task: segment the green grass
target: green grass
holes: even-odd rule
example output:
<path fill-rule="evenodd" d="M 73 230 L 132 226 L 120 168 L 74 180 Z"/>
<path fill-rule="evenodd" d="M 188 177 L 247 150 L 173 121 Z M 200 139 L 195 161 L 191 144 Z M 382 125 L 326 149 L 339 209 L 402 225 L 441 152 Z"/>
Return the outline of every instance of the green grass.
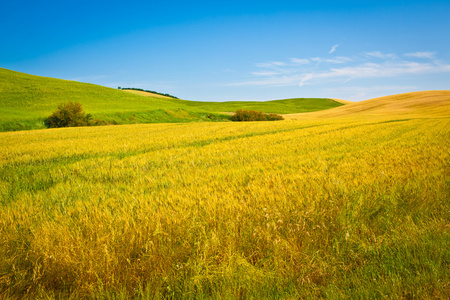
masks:
<path fill-rule="evenodd" d="M 309 112 L 324 110 L 344 105 L 333 100 L 325 98 L 294 98 L 289 99 L 266 101 L 240 101 L 218 102 L 206 102 L 181 100 L 186 107 L 196 108 L 208 111 L 217 112 L 234 112 L 239 109 L 262 111 L 262 112 L 269 113 L 285 114 Z"/>
<path fill-rule="evenodd" d="M 326 109 L 343 105 L 330 99 L 312 98 L 289 99 L 263 102 L 205 102 L 142 96 L 123 91 L 91 84 L 58 79 L 35 76 L 0 68 L 0 131 L 7 131 L 45 128 L 43 120 L 53 112 L 61 102 L 80 102 L 86 112 L 92 114 L 94 118 L 100 118 L 113 124 L 183 122 L 221 120 L 227 120 L 228 116 L 219 114 L 221 112 L 233 112 L 239 109 L 249 109 L 272 113 L 296 113 Z M 209 113 L 213 113 L 213 118 L 206 118 Z"/>

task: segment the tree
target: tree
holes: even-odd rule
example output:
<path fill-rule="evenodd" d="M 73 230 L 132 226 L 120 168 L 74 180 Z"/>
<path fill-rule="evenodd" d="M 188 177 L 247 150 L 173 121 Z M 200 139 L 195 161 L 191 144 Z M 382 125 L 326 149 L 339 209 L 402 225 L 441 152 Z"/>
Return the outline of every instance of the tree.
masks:
<path fill-rule="evenodd" d="M 85 126 L 90 125 L 90 119 L 93 117 L 89 114 L 86 115 L 82 108 L 82 105 L 79 103 L 67 102 L 69 103 L 62 103 L 59 105 L 57 110 L 44 121 L 46 126 L 49 128 L 68 127 Z"/>

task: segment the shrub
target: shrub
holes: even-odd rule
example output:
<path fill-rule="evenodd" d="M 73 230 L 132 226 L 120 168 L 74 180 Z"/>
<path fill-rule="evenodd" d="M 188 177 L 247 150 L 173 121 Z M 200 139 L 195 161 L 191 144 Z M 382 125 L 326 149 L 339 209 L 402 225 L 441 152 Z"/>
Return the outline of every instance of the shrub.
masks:
<path fill-rule="evenodd" d="M 236 112 L 231 118 L 232 121 L 268 121 L 283 120 L 284 118 L 280 115 L 279 115 L 272 113 L 268 114 L 264 114 L 263 112 L 251 110 L 245 110 L 241 109 L 236 111 Z"/>
<path fill-rule="evenodd" d="M 82 105 L 79 103 L 67 102 L 69 103 L 62 103 L 59 105 L 57 110 L 44 121 L 45 125 L 49 128 L 67 127 L 86 126 L 90 125 L 92 117 L 91 113 L 86 115 L 82 108 Z"/>
<path fill-rule="evenodd" d="M 270 113 L 266 115 L 267 120 L 269 121 L 284 120 L 283 116 L 273 113 Z"/>

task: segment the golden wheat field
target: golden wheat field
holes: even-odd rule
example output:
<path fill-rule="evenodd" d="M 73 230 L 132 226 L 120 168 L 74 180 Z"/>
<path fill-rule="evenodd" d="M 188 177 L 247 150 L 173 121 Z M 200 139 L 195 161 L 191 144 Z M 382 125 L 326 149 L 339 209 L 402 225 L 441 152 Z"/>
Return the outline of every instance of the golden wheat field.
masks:
<path fill-rule="evenodd" d="M 343 106 L 333 109 L 325 110 L 317 112 L 304 114 L 295 114 L 285 115 L 288 119 L 347 118 L 373 118 L 377 119 L 384 118 L 391 119 L 414 118 L 446 118 L 450 116 L 450 90 L 436 90 L 434 91 L 427 91 L 413 92 L 395 95 L 386 96 L 367 100 L 359 102 L 347 103 Z"/>
<path fill-rule="evenodd" d="M 0 298 L 62 299 L 144 299 L 179 298 L 189 299 L 334 298 L 446 298 L 449 294 L 449 246 L 450 118 L 400 120 L 322 120 L 232 123 L 165 124 L 93 127 L 0 133 Z"/>

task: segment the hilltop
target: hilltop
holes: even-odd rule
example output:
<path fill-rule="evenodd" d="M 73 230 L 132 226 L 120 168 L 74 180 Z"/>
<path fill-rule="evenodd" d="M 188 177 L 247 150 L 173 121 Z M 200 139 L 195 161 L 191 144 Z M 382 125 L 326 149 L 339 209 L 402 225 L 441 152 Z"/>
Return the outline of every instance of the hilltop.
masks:
<path fill-rule="evenodd" d="M 172 99 L 175 97 L 171 97 L 148 91 L 145 91 L 133 89 L 128 89 L 122 88 L 122 90 L 127 92 L 139 95 L 148 97 L 152 97 L 168 99 Z"/>
<path fill-rule="evenodd" d="M 436 91 L 429 91 L 413 92 L 393 95 L 375 98 L 359 102 L 352 103 L 325 111 L 303 114 L 293 114 L 284 116 L 289 119 L 318 118 L 370 118 L 379 117 L 414 118 L 450 117 L 450 90 L 438 90 Z"/>
<path fill-rule="evenodd" d="M 239 109 L 248 109 L 271 113 L 286 114 L 317 111 L 337 107 L 343 104 L 331 99 L 319 98 L 299 98 L 259 102 L 258 101 L 208 102 L 181 100 L 150 93 L 126 90 L 120 90 L 87 83 L 44 77 L 36 76 L 0 68 L 0 131 L 45 128 L 43 120 L 53 112 L 61 102 L 80 102 L 86 112 L 92 114 L 94 118 L 103 120 L 108 123 L 113 124 L 156 123 L 204 121 L 228 121 L 229 115 L 220 112 L 233 112 Z"/>

